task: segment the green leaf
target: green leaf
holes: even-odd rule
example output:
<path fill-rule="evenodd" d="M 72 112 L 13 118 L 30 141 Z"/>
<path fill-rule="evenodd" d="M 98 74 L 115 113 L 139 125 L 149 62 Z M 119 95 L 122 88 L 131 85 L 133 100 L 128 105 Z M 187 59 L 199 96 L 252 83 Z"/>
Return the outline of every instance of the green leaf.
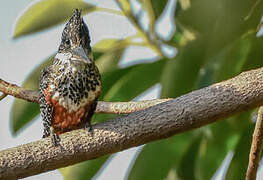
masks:
<path fill-rule="evenodd" d="M 217 82 L 228 79 L 240 73 L 242 69 L 242 68 L 247 60 L 247 58 L 251 49 L 251 46 L 255 38 L 255 34 L 249 34 L 248 36 L 242 37 L 236 41 L 232 43 L 230 47 L 226 47 L 223 51 L 223 52 L 219 54 L 220 62 L 219 60 L 218 64 L 215 77 Z"/>
<path fill-rule="evenodd" d="M 116 0 L 120 6 L 123 11 L 127 12 L 131 12 L 131 8 L 130 3 L 128 0 Z"/>
<path fill-rule="evenodd" d="M 134 65 L 136 66 L 132 66 L 125 68 L 121 69 L 123 68 L 114 69 L 111 71 L 107 71 L 102 74 L 102 93 L 100 97 L 101 100 L 106 100 L 106 98 L 105 97 L 114 85 L 115 84 L 122 78 L 126 76 L 130 71 L 138 67 L 138 65 Z"/>
<path fill-rule="evenodd" d="M 122 49 L 127 46 L 126 42 L 125 40 L 113 39 L 104 39 L 100 41 L 95 44 L 93 48 L 95 51 L 102 52 L 116 51 L 117 50 Z"/>
<path fill-rule="evenodd" d="M 182 155 L 186 150 L 189 145 L 192 142 L 193 134 L 189 132 L 188 133 L 180 134 L 165 140 L 156 141 L 145 145 L 140 153 L 136 159 L 135 163 L 132 168 L 127 179 L 132 180 L 143 180 L 147 179 L 156 180 L 165 179 L 168 175 L 169 171 L 179 163 Z"/>
<path fill-rule="evenodd" d="M 37 103 L 33 103 L 18 99 L 15 99 L 15 100 L 12 106 L 11 111 L 10 120 L 12 133 L 15 134 L 22 128 L 36 117 L 39 113 L 39 106 Z M 23 81 L 22 87 L 33 90 L 38 90 L 38 83 L 41 71 L 43 68 L 51 64 L 52 58 L 53 60 L 54 55 L 50 57 L 34 69 L 28 76 L 24 82 Z"/>
<path fill-rule="evenodd" d="M 241 137 L 234 151 L 234 155 L 227 171 L 226 178 L 224 179 L 229 180 L 245 179 L 249 156 L 250 147 L 251 143 L 254 126 L 254 124 L 250 124 L 243 132 Z"/>
<path fill-rule="evenodd" d="M 222 1 L 218 1 L 200 0 L 194 0 L 196 1 L 191 1 L 190 7 L 189 7 L 185 9 L 181 8 L 181 4 L 180 1 L 176 3 L 178 6 L 180 2 L 180 7 L 179 5 L 177 11 L 175 14 L 176 21 L 182 26 L 180 27 L 186 27 L 193 30 L 197 32 L 206 32 L 211 31 L 211 27 L 215 24 L 214 20 L 216 20 L 219 9 L 221 10 L 221 11 L 225 9 L 220 9 L 220 7 L 222 3 Z"/>
<path fill-rule="evenodd" d="M 199 156 L 196 165 L 195 173 L 199 175 L 199 179 L 211 179 L 214 174 L 216 171 L 220 166 L 225 157 L 229 151 L 229 150 L 233 149 L 236 144 L 237 136 L 232 128 L 229 123 L 225 120 L 211 125 L 211 126 L 203 128 L 205 134 L 206 134 L 203 138 L 202 145 L 201 143 Z"/>
<path fill-rule="evenodd" d="M 16 99 L 12 106 L 11 111 L 10 124 L 11 122 L 11 131 L 13 135 L 16 135 L 21 128 L 25 127 L 28 123 L 32 121 L 39 113 L 39 105 L 35 103 L 31 103 L 23 100 L 17 99 Z"/>
<path fill-rule="evenodd" d="M 243 1 L 235 0 L 231 1 L 225 0 L 220 1 L 200 0 L 191 1 L 191 7 L 185 10 L 180 9 L 176 17 L 177 24 L 183 29 L 187 29 L 193 32 L 195 32 L 196 36 L 202 36 L 208 41 L 205 43 L 209 44 L 207 51 L 211 54 L 221 51 L 221 48 L 227 46 L 235 40 L 239 38 L 243 35 L 250 32 L 256 32 L 257 25 L 259 24 L 262 15 L 263 7 L 263 1 L 258 1 L 256 8 L 254 8 L 256 2 L 248 1 Z M 239 4 L 238 6 L 235 4 Z"/>
<path fill-rule="evenodd" d="M 210 65 L 205 65 L 200 71 L 199 77 L 198 78 L 196 82 L 195 81 L 194 89 L 198 89 L 206 87 L 212 84 L 213 82 L 214 84 L 214 76 L 215 72 L 214 68 Z"/>
<path fill-rule="evenodd" d="M 244 112 L 222 121 L 212 124 L 209 126 L 204 127 L 200 129 L 204 134 L 200 148 L 199 154 L 198 155 L 198 159 L 195 168 L 195 174 L 198 179 L 211 179 L 214 174 L 218 169 L 221 165 L 228 152 L 233 150 L 236 146 L 243 130 L 247 128 L 250 123 L 249 118 L 250 120 L 251 111 L 247 112 Z"/>
<path fill-rule="evenodd" d="M 73 14 L 73 9 L 78 8 L 82 10 L 83 14 L 91 12 L 95 10 L 95 7 L 92 5 L 82 1 L 83 0 L 43 0 L 37 2 L 27 9 L 23 15 L 19 17 L 19 18 L 15 26 L 13 37 L 16 38 L 25 35 L 37 32 L 58 24 L 65 21 L 66 20 Z"/>
<path fill-rule="evenodd" d="M 198 155 L 200 147 L 201 139 L 202 141 L 202 136 L 200 135 L 196 136 L 198 137 L 194 137 L 194 138 L 187 150 L 183 155 L 181 160 L 179 164 L 177 172 L 179 177 L 183 180 L 184 179 L 188 180 L 187 179 L 192 180 L 196 179 L 196 173 L 195 175 L 196 169 L 196 164 L 198 159 Z"/>
<path fill-rule="evenodd" d="M 263 38 L 262 36 L 258 38 L 256 37 L 254 38 L 248 55 L 246 61 L 243 66 L 242 69 L 242 71 L 245 71 L 261 67 L 263 66 L 263 60 L 262 62 L 263 53 L 262 49 L 263 45 Z"/>
<path fill-rule="evenodd" d="M 168 1 L 169 0 L 151 0 L 153 10 L 156 17 L 156 19 L 160 16 L 164 9 Z"/>
<path fill-rule="evenodd" d="M 70 166 L 63 168 L 59 169 L 62 174 L 64 178 L 64 180 L 73 180 L 71 179 L 78 180 L 88 180 L 93 178 L 98 172 L 101 168 L 104 163 L 106 162 L 109 157 L 110 156 L 105 156 L 92 160 L 90 160 Z"/>
<path fill-rule="evenodd" d="M 109 72 L 114 70 L 118 68 L 118 64 L 121 59 L 122 56 L 125 50 L 125 48 L 120 48 L 122 49 L 117 49 L 114 51 L 107 52 L 105 53 L 96 60 L 96 64 L 98 67 L 100 72 L 103 73 Z"/>
<path fill-rule="evenodd" d="M 99 52 L 92 50 L 93 54 L 93 58 L 95 62 L 96 61 L 105 53 Z"/>
<path fill-rule="evenodd" d="M 214 54 L 210 54 L 210 56 L 207 56 L 207 62 L 203 67 L 198 80 L 195 86 L 197 89 L 211 85 L 212 83 L 219 82 L 223 80 L 228 79 L 240 73 L 246 61 L 248 60 L 247 57 L 248 56 L 255 38 L 255 34 L 248 34 L 233 42 L 227 46 L 222 48 L 218 53 Z"/>
<path fill-rule="evenodd" d="M 160 81 L 160 79 L 164 65 L 166 60 L 162 59 L 152 63 L 145 63 L 137 65 L 134 65 L 128 73 L 124 76 L 123 76 L 115 83 L 104 97 L 104 100 L 109 101 L 125 101 L 130 100 L 140 94 L 154 85 Z"/>
<path fill-rule="evenodd" d="M 189 92 L 193 90 L 195 82 L 198 78 L 200 70 L 205 61 L 204 52 L 204 47 L 205 45 L 202 39 L 193 41 L 184 47 L 180 48 L 178 53 L 175 59 L 170 60 L 166 62 L 163 72 L 161 80 L 162 88 L 161 97 L 176 97 Z"/>

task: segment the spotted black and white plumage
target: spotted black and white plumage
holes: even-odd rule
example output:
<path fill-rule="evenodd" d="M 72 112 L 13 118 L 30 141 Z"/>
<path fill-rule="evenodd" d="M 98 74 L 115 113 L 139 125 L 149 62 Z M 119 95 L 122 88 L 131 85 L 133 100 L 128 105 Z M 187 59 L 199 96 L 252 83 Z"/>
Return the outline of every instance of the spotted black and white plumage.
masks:
<path fill-rule="evenodd" d="M 52 140 L 56 145 L 58 137 L 58 134 L 75 129 L 83 127 L 91 128 L 90 123 L 91 118 L 96 108 L 98 98 L 101 91 L 101 76 L 93 60 L 90 44 L 90 38 L 88 29 L 81 16 L 81 11 L 75 10 L 73 15 L 63 30 L 61 43 L 58 51 L 51 66 L 44 69 L 40 78 L 39 88 L 40 90 L 40 109 L 44 127 L 43 138 L 52 135 Z"/>
<path fill-rule="evenodd" d="M 40 83 L 38 84 L 41 84 L 40 89 L 39 102 L 40 106 L 40 110 L 41 116 L 43 119 L 44 132 L 43 133 L 43 138 L 46 137 L 48 137 L 50 134 L 50 129 L 52 118 L 53 109 L 51 105 L 47 104 L 46 99 L 45 101 L 45 96 L 44 92 L 47 87 L 48 87 L 49 81 L 48 77 L 49 73 L 49 68 L 44 68 L 42 71 L 42 73 L 40 79 Z"/>

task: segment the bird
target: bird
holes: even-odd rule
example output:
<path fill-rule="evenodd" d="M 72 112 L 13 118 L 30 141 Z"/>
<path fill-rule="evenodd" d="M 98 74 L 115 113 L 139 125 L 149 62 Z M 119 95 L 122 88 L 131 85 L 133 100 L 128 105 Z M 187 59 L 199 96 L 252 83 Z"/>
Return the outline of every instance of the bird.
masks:
<path fill-rule="evenodd" d="M 101 75 L 93 59 L 92 51 L 90 43 L 91 42 L 88 28 L 81 15 L 81 10 L 75 9 L 72 16 L 66 24 L 63 30 L 60 45 L 51 65 L 42 70 L 39 80 L 39 97 L 40 113 L 42 118 L 44 130 L 43 133 L 43 138 L 51 137 L 52 142 L 56 147 L 60 141 L 59 135 L 72 130 L 83 128 L 87 129 L 89 132 L 92 131 L 91 120 L 97 105 L 98 99 L 101 93 Z"/>

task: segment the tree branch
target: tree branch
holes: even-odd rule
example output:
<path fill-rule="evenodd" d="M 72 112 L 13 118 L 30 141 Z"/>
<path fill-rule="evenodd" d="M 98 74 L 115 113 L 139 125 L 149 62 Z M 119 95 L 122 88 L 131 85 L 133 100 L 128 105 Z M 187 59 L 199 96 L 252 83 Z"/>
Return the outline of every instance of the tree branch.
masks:
<path fill-rule="evenodd" d="M 25 89 L 14 84 L 9 83 L 5 81 L 0 78 L 0 91 L 4 93 L 4 94 L 11 95 L 18 98 L 26 100 L 30 102 L 38 102 L 38 98 L 39 96 L 38 92 L 30 90 Z"/>
<path fill-rule="evenodd" d="M 1 151 L 0 152 L 0 179 L 22 178 L 77 163 L 83 161 L 96 158 L 101 156 L 144 144 L 156 140 L 169 137 L 182 132 L 212 123 L 221 118 L 223 118 L 248 109 L 262 105 L 263 101 L 263 68 L 242 73 L 234 78 L 190 93 L 169 101 L 153 106 L 149 108 L 126 115 L 101 123 L 94 125 L 94 132 L 92 135 L 83 129 L 73 131 L 60 135 L 61 139 L 61 146 L 57 147 L 53 147 L 49 138 Z"/>
<path fill-rule="evenodd" d="M 99 101 L 95 112 L 98 113 L 102 113 L 121 114 L 125 114 L 137 111 L 142 110 L 160 103 L 165 102 L 172 99 L 166 98 L 168 99 L 162 99 L 148 100 L 136 102 L 105 102 Z M 9 95 L 32 102 L 38 103 L 38 101 L 39 93 L 36 91 L 28 90 L 18 86 L 14 84 L 9 83 L 1 79 L 0 80 L 0 91 L 4 93 L 4 95 Z"/>
<path fill-rule="evenodd" d="M 258 115 L 254 132 L 249 156 L 249 161 L 248 168 L 246 174 L 246 180 L 256 180 L 257 174 L 258 166 L 260 159 L 262 148 L 263 127 L 263 107 L 261 106 L 258 111 Z"/>

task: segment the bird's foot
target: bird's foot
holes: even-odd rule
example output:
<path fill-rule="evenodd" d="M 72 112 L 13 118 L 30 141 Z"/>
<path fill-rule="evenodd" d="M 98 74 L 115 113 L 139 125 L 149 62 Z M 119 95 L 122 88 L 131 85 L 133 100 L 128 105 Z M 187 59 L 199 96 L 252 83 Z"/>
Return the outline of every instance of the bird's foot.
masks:
<path fill-rule="evenodd" d="M 93 128 L 91 124 L 90 123 L 89 121 L 87 124 L 86 122 L 84 129 L 88 131 L 90 134 L 91 132 L 92 137 L 93 135 Z"/>
<path fill-rule="evenodd" d="M 60 137 L 56 134 L 55 133 L 51 135 L 51 139 L 52 143 L 54 146 L 58 146 L 60 141 Z"/>
<path fill-rule="evenodd" d="M 51 139 L 52 143 L 54 146 L 58 146 L 60 141 L 61 141 L 59 135 L 58 135 L 55 133 L 53 128 L 51 126 L 50 130 L 51 134 Z"/>

